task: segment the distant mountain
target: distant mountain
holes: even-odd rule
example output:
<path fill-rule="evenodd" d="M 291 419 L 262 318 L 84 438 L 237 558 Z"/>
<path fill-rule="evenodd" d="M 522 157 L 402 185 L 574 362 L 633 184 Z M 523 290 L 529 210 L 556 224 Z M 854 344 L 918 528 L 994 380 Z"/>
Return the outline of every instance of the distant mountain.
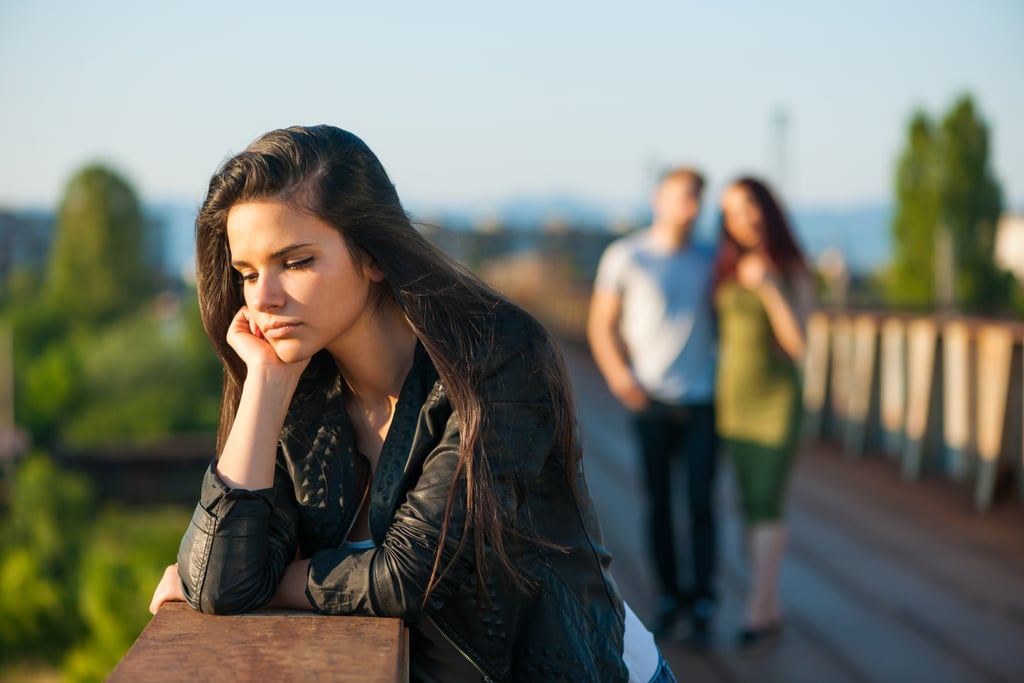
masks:
<path fill-rule="evenodd" d="M 154 220 L 160 232 L 160 242 L 162 246 L 162 260 L 169 272 L 185 277 L 190 275 L 194 270 L 194 242 L 195 238 L 194 223 L 198 207 L 186 202 L 167 200 L 147 204 L 145 208 L 147 216 Z"/>
<path fill-rule="evenodd" d="M 842 209 L 824 208 L 796 209 L 792 214 L 793 226 L 810 258 L 816 258 L 825 248 L 834 247 L 842 253 L 851 271 L 863 273 L 873 271 L 890 262 L 892 255 L 891 228 L 891 206 L 883 204 L 868 204 Z"/>
<path fill-rule="evenodd" d="M 448 206 L 427 202 L 409 201 L 407 207 L 416 219 L 451 229 L 468 231 L 490 226 L 501 226 L 511 230 L 540 231 L 556 226 L 601 231 L 619 231 L 646 225 L 650 220 L 650 211 L 646 203 L 605 203 L 566 194 L 512 198 L 491 204 L 478 203 L 461 206 Z M 882 203 L 867 203 L 843 208 L 822 207 L 796 208 L 791 214 L 798 239 L 812 261 L 827 247 L 837 248 L 844 256 L 852 271 L 870 272 L 887 263 L 891 258 L 890 227 L 890 206 Z M 172 272 L 192 271 L 194 260 L 194 223 L 197 207 L 186 202 L 162 201 L 146 205 L 147 213 L 158 220 L 162 228 L 165 261 Z M 707 203 L 697 225 L 697 238 L 708 243 L 716 240 L 719 228 L 718 212 Z"/>
<path fill-rule="evenodd" d="M 483 224 L 494 224 L 521 230 L 540 230 L 556 222 L 579 229 L 609 230 L 645 226 L 651 218 L 647 203 L 625 204 L 611 206 L 569 195 L 551 195 L 510 199 L 485 208 L 472 206 L 438 208 L 412 203 L 411 210 L 414 214 L 453 229 L 472 229 Z M 887 263 L 891 257 L 890 226 L 891 206 L 878 202 L 841 208 L 823 207 L 797 208 L 790 213 L 799 241 L 811 259 L 816 259 L 825 248 L 834 247 L 842 253 L 851 269 L 858 272 L 872 271 Z M 697 239 L 711 243 L 717 239 L 720 219 L 717 211 L 706 205 L 697 225 Z"/>

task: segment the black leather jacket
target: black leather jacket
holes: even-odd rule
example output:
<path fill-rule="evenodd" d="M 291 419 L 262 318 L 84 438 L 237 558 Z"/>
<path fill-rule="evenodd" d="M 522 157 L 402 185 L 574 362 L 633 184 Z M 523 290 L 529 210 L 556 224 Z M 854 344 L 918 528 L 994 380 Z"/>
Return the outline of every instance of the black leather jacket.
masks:
<path fill-rule="evenodd" d="M 457 505 L 449 526 L 441 567 L 455 561 L 424 606 L 422 598 L 433 566 L 443 515 L 458 457 L 459 423 L 431 361 L 421 346 L 403 388 L 370 486 L 369 462 L 354 450 L 352 431 L 341 396 L 341 381 L 330 359 L 314 358 L 292 400 L 279 444 L 274 488 L 254 491 L 229 490 L 210 469 L 205 476 L 200 500 L 179 551 L 179 571 L 190 606 L 203 612 L 236 613 L 260 608 L 270 600 L 288 562 L 297 556 L 311 559 L 306 594 L 321 613 L 399 617 L 411 624 L 429 618 L 487 679 L 502 681 L 625 681 L 629 677 L 623 662 L 623 605 L 608 570 L 609 559 L 580 465 L 577 474 L 577 497 L 569 489 L 561 461 L 550 453 L 554 433 L 551 404 L 537 364 L 549 358 L 550 350 L 526 322 L 502 318 L 498 323 L 483 390 L 494 419 L 484 444 L 495 480 L 523 529 L 533 530 L 556 547 L 525 541 L 512 543 L 515 564 L 538 581 L 535 595 L 519 592 L 501 569 L 490 570 L 484 591 L 478 590 L 471 536 L 457 553 L 465 507 Z M 369 523 L 375 547 L 367 551 L 341 548 L 365 495 L 370 495 Z"/>

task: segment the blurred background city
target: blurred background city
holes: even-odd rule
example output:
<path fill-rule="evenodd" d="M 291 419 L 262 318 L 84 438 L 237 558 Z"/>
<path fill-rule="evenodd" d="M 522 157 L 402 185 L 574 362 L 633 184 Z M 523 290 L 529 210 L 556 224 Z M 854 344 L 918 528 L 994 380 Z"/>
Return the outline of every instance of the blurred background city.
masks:
<path fill-rule="evenodd" d="M 796 486 L 796 554 L 783 591 L 796 594 L 797 634 L 771 661 L 752 667 L 724 654 L 669 653 L 680 680 L 800 680 L 798 661 L 807 680 L 886 680 L 884 670 L 935 680 L 1011 680 L 1024 669 L 1020 653 L 1007 645 L 1024 636 L 1024 595 L 1008 576 L 1024 576 L 1021 367 L 1024 261 L 1024 5 L 1016 0 L 868 1 L 859 3 L 527 2 L 500 8 L 469 2 L 370 4 L 311 2 L 76 3 L 56 1 L 0 3 L 0 358 L 0 680 L 103 680 L 148 621 L 147 603 L 165 565 L 172 562 L 213 448 L 222 373 L 197 316 L 192 251 L 194 213 L 216 166 L 269 128 L 327 122 L 356 132 L 379 155 L 414 218 L 435 242 L 542 319 L 569 348 L 584 435 L 604 434 L 587 469 L 602 508 L 627 595 L 642 617 L 650 610 L 649 572 L 629 556 L 638 487 L 617 488 L 609 468 L 636 479 L 629 437 L 608 430 L 624 418 L 596 377 L 582 340 L 597 259 L 611 239 L 647 225 L 649 195 L 662 169 L 694 163 L 710 180 L 696 238 L 714 244 L 719 232 L 718 195 L 743 172 L 767 178 L 784 200 L 802 246 L 817 270 L 821 309 L 813 322 L 806 367 L 808 467 Z M 903 581 L 931 585 L 912 606 L 893 608 L 883 594 L 865 598 L 814 560 L 837 552 L 872 581 L 894 581 L 861 547 L 833 542 L 850 529 L 880 548 L 900 547 L 900 537 L 876 540 L 885 523 L 869 495 L 889 509 L 953 529 L 947 545 L 930 537 L 909 554 L 966 569 L 962 581 L 989 582 L 956 604 L 948 595 L 954 579 L 931 576 L 912 561 L 899 569 Z M 832 635 L 873 628 L 872 615 L 895 613 L 893 669 L 873 669 Z M 988 634 L 987 645 L 962 646 L 963 623 Z M 829 602 L 845 590 L 861 612 Z M 722 556 L 740 553 L 739 542 L 727 533 Z M 814 498 L 834 486 L 843 503 Z M 877 642 L 853 640 L 853 646 L 876 652 Z M 726 489 L 722 515 L 735 515 Z"/>

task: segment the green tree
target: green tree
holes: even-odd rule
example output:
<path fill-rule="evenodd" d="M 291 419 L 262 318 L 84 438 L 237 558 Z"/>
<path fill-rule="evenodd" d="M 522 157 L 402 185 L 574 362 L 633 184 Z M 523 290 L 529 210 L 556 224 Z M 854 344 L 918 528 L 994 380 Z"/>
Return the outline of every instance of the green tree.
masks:
<path fill-rule="evenodd" d="M 79 613 L 77 595 L 70 587 L 76 583 L 90 517 L 94 507 L 91 489 L 83 478 L 60 471 L 48 457 L 36 453 L 20 462 L 9 492 L 9 508 L 3 513 L 0 528 L 0 660 L 11 661 L 20 658 L 39 658 L 55 663 L 85 630 Z"/>
<path fill-rule="evenodd" d="M 970 96 L 962 96 L 951 108 L 937 128 L 922 111 L 915 113 L 909 126 L 906 146 L 897 166 L 895 189 L 896 203 L 892 226 L 894 261 L 888 281 L 887 293 L 890 304 L 912 308 L 932 308 L 939 297 L 936 275 L 947 275 L 936 261 L 942 252 L 938 247 L 945 239 L 950 252 L 953 304 L 964 312 L 999 312 L 1011 304 L 1014 288 L 1013 276 L 998 268 L 994 261 L 995 234 L 1002 207 L 1002 191 L 990 165 L 989 130 Z"/>
<path fill-rule="evenodd" d="M 894 263 L 888 282 L 888 298 L 891 304 L 904 308 L 927 308 L 934 302 L 935 264 L 935 232 L 939 214 L 940 169 L 935 153 L 935 129 L 925 113 L 916 112 L 909 127 L 907 145 L 898 164 L 896 176 L 896 204 L 892 226 L 894 245 Z"/>
<path fill-rule="evenodd" d="M 101 446 L 112 441 L 153 442 L 175 433 L 215 430 L 219 407 L 220 370 L 218 361 L 201 331 L 197 307 L 191 303 L 166 318 L 149 309 L 120 319 L 89 336 L 76 336 L 66 368 L 77 370 L 81 383 L 69 413 L 60 417 L 60 429 L 66 443 L 74 449 Z M 70 365 L 77 358 L 79 366 Z"/>
<path fill-rule="evenodd" d="M 1013 289 L 1013 278 L 994 263 L 995 236 L 999 218 L 1003 208 L 1002 191 L 990 164 L 989 130 L 969 96 L 964 96 L 956 102 L 943 121 L 939 153 L 942 172 L 942 183 L 939 191 L 941 216 L 940 220 L 950 232 L 956 263 L 955 292 L 957 304 L 965 310 L 990 312 L 1002 309 L 1010 302 Z"/>
<path fill-rule="evenodd" d="M 159 507 L 129 508 L 110 506 L 100 512 L 89 534 L 78 583 L 74 588 L 78 599 L 78 609 L 86 628 L 86 635 L 67 653 L 61 668 L 67 683 L 103 681 L 121 659 L 149 621 L 148 604 L 167 564 L 174 561 L 182 532 L 188 525 L 190 510 L 186 507 Z"/>
<path fill-rule="evenodd" d="M 46 293 L 48 301 L 59 307 L 72 320 L 89 324 L 103 322 L 134 307 L 151 289 L 151 279 L 144 257 L 144 230 L 146 225 L 137 195 L 127 181 L 110 169 L 101 165 L 90 165 L 75 174 L 68 183 L 60 206 L 53 250 L 47 275 Z"/>

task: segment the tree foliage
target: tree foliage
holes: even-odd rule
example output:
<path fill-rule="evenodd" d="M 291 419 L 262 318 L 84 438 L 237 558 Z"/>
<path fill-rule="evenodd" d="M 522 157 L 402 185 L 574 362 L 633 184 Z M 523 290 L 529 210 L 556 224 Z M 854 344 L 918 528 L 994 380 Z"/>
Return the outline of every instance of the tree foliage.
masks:
<path fill-rule="evenodd" d="M 82 549 L 82 542 L 93 505 L 91 490 L 83 478 L 60 472 L 48 458 L 37 455 L 21 461 L 14 481 L 9 484 L 9 503 L 0 537 L 0 658 L 35 657 L 52 662 L 84 632 L 83 625 L 78 614 L 75 595 L 66 588 L 76 580 Z"/>
<path fill-rule="evenodd" d="M 68 183 L 59 210 L 55 238 L 47 276 L 46 293 L 48 301 L 57 306 L 72 320 L 93 323 L 106 321 L 138 304 L 152 289 L 152 279 L 145 258 L 145 223 L 138 198 L 128 182 L 112 170 L 101 165 L 90 165 L 75 174 Z"/>
<path fill-rule="evenodd" d="M 59 469 L 49 457 L 37 452 L 19 462 L 13 481 L 3 482 L 9 493 L 6 507 L 0 509 L 0 680 L 6 680 L 17 668 L 48 663 L 50 671 L 62 669 L 64 681 L 104 681 L 149 620 L 148 603 L 166 565 L 172 562 L 190 511 L 184 506 L 151 507 L 134 510 L 112 505 L 99 506 L 86 479 Z"/>
<path fill-rule="evenodd" d="M 940 169 L 935 152 L 936 133 L 933 125 L 924 112 L 917 112 L 909 125 L 907 146 L 898 163 L 896 181 L 896 204 L 892 227 L 894 243 L 894 264 L 889 283 L 889 299 L 892 304 L 902 307 L 927 307 L 934 301 L 935 265 L 934 232 L 939 219 L 938 193 Z"/>
<path fill-rule="evenodd" d="M 1010 300 L 1013 284 L 1012 276 L 997 267 L 994 260 L 996 230 L 1003 206 L 1002 191 L 990 164 L 989 128 L 980 117 L 970 97 L 964 97 L 957 102 L 943 121 L 939 151 L 942 174 L 942 183 L 939 190 L 941 218 L 951 233 L 956 264 L 955 291 L 957 304 L 968 311 L 995 311 L 1007 305 Z"/>
<path fill-rule="evenodd" d="M 936 287 L 937 275 L 945 275 L 937 262 L 939 241 L 948 238 L 952 252 L 954 305 L 963 312 L 999 312 L 1010 304 L 1014 288 L 1012 276 L 997 267 L 994 260 L 995 233 L 1002 208 L 1002 191 L 990 164 L 989 130 L 969 95 L 957 101 L 937 127 L 922 111 L 914 115 L 909 126 L 906 146 L 897 165 L 895 188 L 896 204 L 892 226 L 894 261 L 888 288 L 889 303 L 902 307 L 930 308 L 935 304 L 938 293 Z"/>
<path fill-rule="evenodd" d="M 47 447 L 93 448 L 114 442 L 149 443 L 177 433 L 212 432 L 216 429 L 222 371 L 202 328 L 194 291 L 188 290 L 180 297 L 165 293 L 158 303 L 94 328 L 65 328 L 58 317 L 25 307 L 8 313 L 15 335 L 16 422 L 31 433 L 34 442 Z"/>

